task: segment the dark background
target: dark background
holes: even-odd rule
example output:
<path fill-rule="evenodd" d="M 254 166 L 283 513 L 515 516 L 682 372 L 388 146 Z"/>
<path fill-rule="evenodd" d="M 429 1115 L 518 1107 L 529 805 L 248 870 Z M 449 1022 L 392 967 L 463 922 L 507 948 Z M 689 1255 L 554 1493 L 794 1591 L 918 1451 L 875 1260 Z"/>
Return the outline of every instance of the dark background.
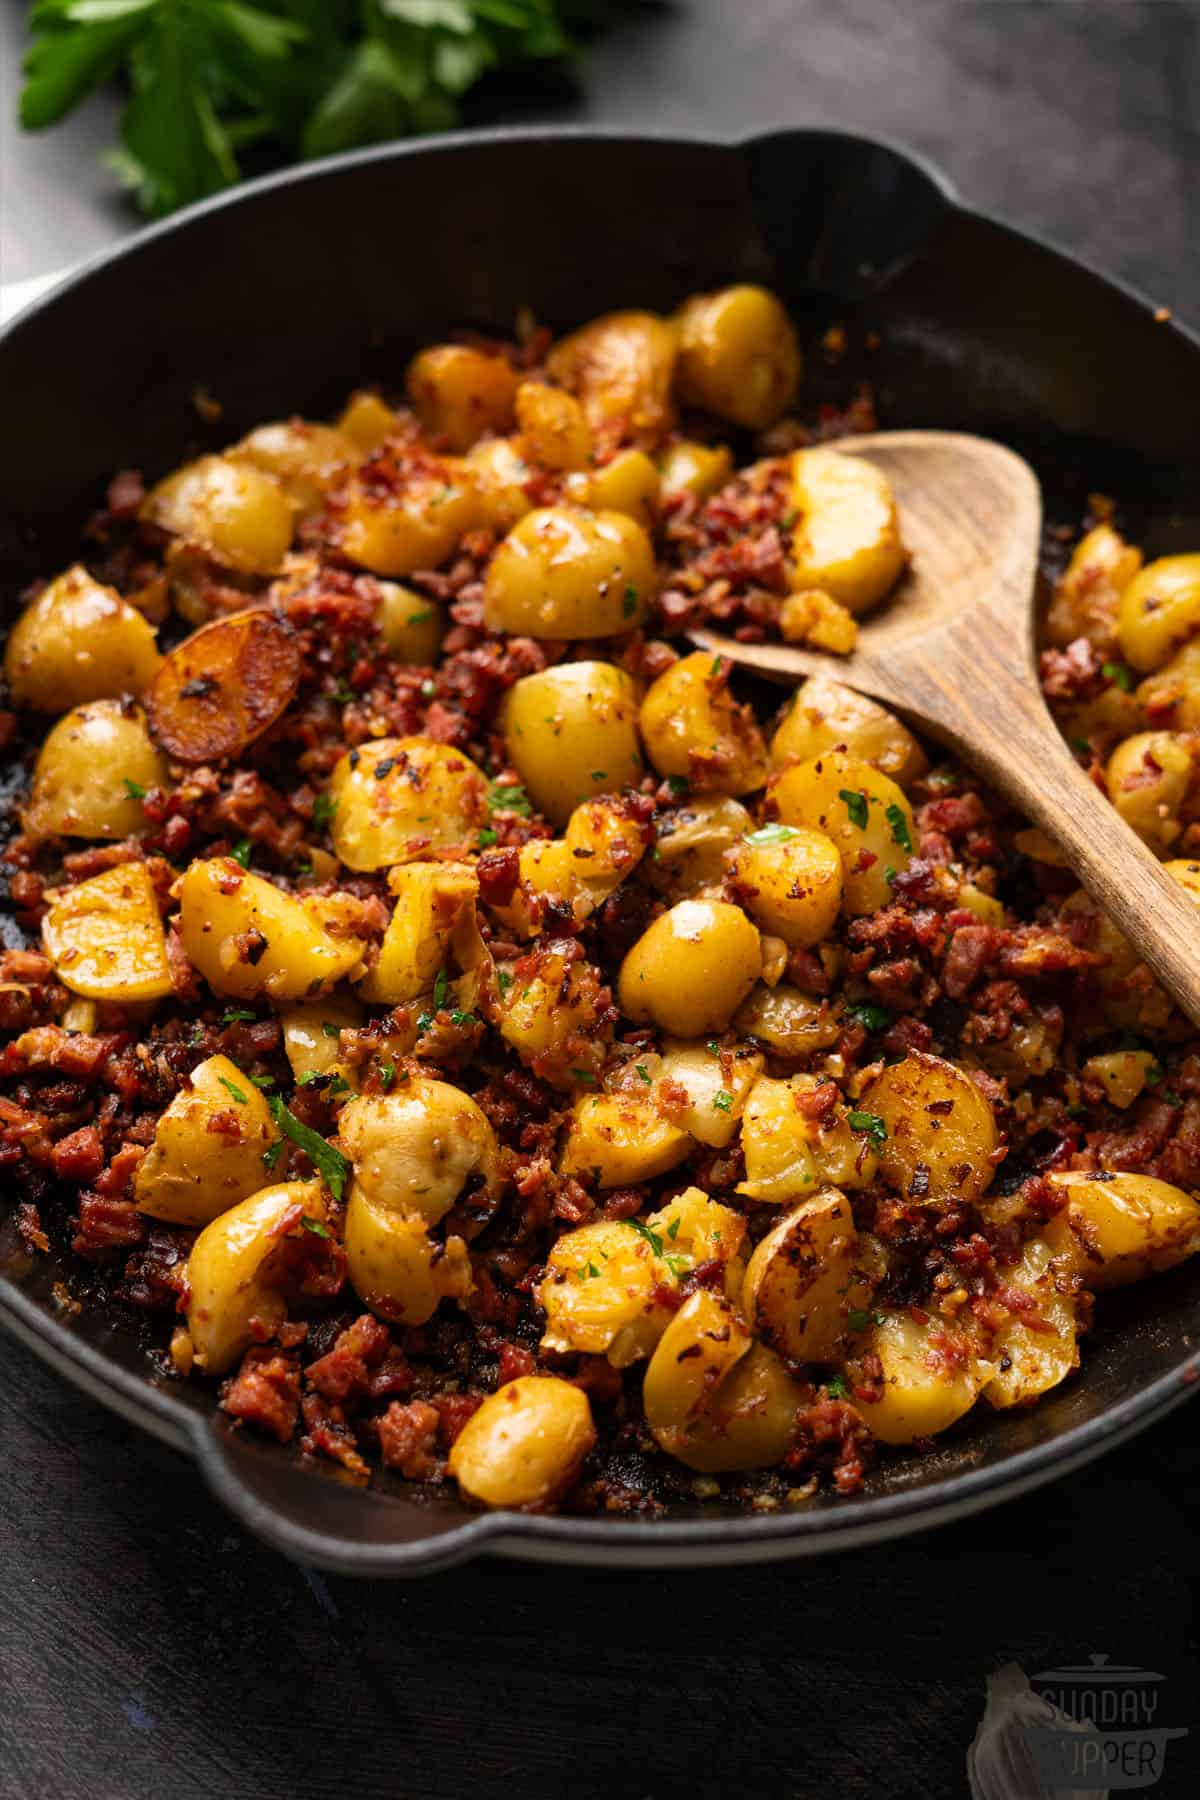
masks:
<path fill-rule="evenodd" d="M 949 1530 L 825 1561 L 716 1572 L 623 1573 L 486 1562 L 409 1585 L 359 1584 L 302 1571 L 243 1537 L 202 1489 L 191 1467 L 81 1399 L 14 1343 L 0 1341 L 0 1793 L 4 1800 L 301 1800 L 543 1795 L 641 1800 L 751 1792 L 768 1800 L 934 1800 L 966 1794 L 964 1756 L 981 1714 L 987 1673 L 1013 1658 L 1030 1674 L 1096 1653 L 1165 1674 L 1156 1725 L 1188 1726 L 1153 1794 L 1177 1800 L 1200 1793 L 1200 1655 L 1195 1626 L 1199 1461 L 1194 1407 L 1064 1483 Z M 828 124 L 895 135 L 942 163 L 969 201 L 1050 236 L 1131 280 L 1196 324 L 1200 315 L 1200 6 L 1184 0 L 683 0 L 628 16 L 587 57 L 579 81 L 490 92 L 476 115 L 511 122 L 537 117 L 739 134 L 773 125 Z M 21 141 L 11 121 L 23 7 L 0 0 L 0 275 L 8 282 L 68 264 L 136 225 L 97 159 L 116 109 L 106 96 L 52 136 Z"/>

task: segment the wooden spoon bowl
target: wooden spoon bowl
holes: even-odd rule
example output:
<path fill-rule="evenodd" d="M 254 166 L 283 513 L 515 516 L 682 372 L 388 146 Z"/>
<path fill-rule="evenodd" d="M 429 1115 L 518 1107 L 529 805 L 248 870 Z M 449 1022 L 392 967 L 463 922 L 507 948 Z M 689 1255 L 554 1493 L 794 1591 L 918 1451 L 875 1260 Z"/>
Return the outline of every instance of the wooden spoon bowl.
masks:
<path fill-rule="evenodd" d="M 997 443 L 965 434 L 906 430 L 839 439 L 837 450 L 863 456 L 885 472 L 895 493 L 903 538 L 912 556 L 908 570 L 885 605 L 860 623 L 858 648 L 845 659 L 783 644 L 745 644 L 707 629 L 688 634 L 697 645 L 777 680 L 824 673 L 893 707 L 972 767 L 1060 848 L 1077 877 L 1192 1021 L 1200 1026 L 1200 922 L 1195 903 L 1128 826 L 1076 761 L 1044 703 L 1035 665 L 1034 596 L 1042 513 L 1038 480 L 1026 461 Z"/>

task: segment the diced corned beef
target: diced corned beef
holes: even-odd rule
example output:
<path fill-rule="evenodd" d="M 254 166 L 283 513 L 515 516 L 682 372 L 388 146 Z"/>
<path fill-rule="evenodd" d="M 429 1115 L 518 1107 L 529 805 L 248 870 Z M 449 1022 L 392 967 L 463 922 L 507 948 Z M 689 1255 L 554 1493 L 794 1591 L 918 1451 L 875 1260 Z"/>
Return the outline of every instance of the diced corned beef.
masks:
<path fill-rule="evenodd" d="M 299 1369 L 296 1359 L 269 1345 L 247 1350 L 237 1375 L 225 1386 L 221 1400 L 222 1409 L 232 1416 L 268 1433 L 284 1443 L 290 1440 L 295 1430 L 299 1413 L 300 1389 Z"/>
<path fill-rule="evenodd" d="M 377 1423 L 381 1453 L 385 1466 L 396 1469 L 408 1480 L 429 1480 L 439 1468 L 436 1449 L 440 1416 L 436 1407 L 419 1400 L 405 1404 L 394 1400 Z"/>

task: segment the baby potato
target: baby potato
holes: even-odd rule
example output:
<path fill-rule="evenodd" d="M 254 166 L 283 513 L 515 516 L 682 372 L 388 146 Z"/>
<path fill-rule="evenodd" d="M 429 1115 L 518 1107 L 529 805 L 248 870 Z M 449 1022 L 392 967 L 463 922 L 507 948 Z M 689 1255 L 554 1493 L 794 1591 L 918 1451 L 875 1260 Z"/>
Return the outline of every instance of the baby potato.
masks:
<path fill-rule="evenodd" d="M 890 873 L 904 873 L 912 859 L 915 829 L 911 807 L 897 784 L 874 767 L 836 750 L 788 767 L 773 778 L 768 787 L 768 802 L 782 823 L 820 831 L 833 840 L 841 855 L 843 870 L 843 910 L 852 917 L 872 914 L 887 905 L 891 897 Z"/>
<path fill-rule="evenodd" d="M 1143 567 L 1123 589 L 1117 621 L 1117 637 L 1124 660 L 1141 673 L 1159 668 L 1181 644 L 1200 631 L 1200 553 L 1165 557 Z"/>
<path fill-rule="evenodd" d="M 282 484 L 251 460 L 233 454 L 205 456 L 180 468 L 151 488 L 140 510 L 141 519 L 196 547 L 214 560 L 246 575 L 276 575 L 293 539 L 295 509 Z"/>
<path fill-rule="evenodd" d="M 758 930 L 738 907 L 716 900 L 683 900 L 655 920 L 631 948 L 621 966 L 618 985 L 619 1004 L 627 1017 L 638 1023 L 652 1022 L 675 1037 L 695 1038 L 723 1030 L 762 972 L 762 949 Z"/>
<path fill-rule="evenodd" d="M 137 834 L 145 824 L 141 797 L 152 788 L 168 785 L 167 765 L 149 738 L 142 710 L 113 700 L 99 700 L 72 710 L 56 723 L 44 741 L 35 766 L 30 797 L 21 814 L 23 831 L 34 837 L 60 836 L 93 839 L 121 839 Z"/>
<path fill-rule="evenodd" d="M 670 499 L 688 492 L 702 502 L 718 491 L 731 479 L 733 472 L 732 452 L 727 445 L 711 445 L 690 441 L 682 441 L 671 446 L 659 460 L 662 499 Z"/>
<path fill-rule="evenodd" d="M 266 1098 L 256 1085 L 229 1059 L 219 1054 L 205 1060 L 192 1072 L 190 1088 L 181 1089 L 158 1120 L 152 1145 L 134 1174 L 133 1197 L 140 1212 L 171 1224 L 201 1228 L 236 1204 L 261 1190 L 265 1154 L 279 1139 Z"/>
<path fill-rule="evenodd" d="M 229 857 L 193 861 L 180 882 L 180 930 L 186 955 L 216 994 L 249 999 L 264 993 L 277 1003 L 315 997 L 358 968 L 363 961 L 364 943 L 355 933 L 361 904 L 347 894 L 296 896 L 247 871 Z"/>
<path fill-rule="evenodd" d="M 536 1297 L 548 1320 L 540 1346 L 553 1352 L 604 1355 L 615 1368 L 623 1368 L 650 1355 L 673 1315 L 661 1296 L 678 1284 L 675 1273 L 630 1220 L 599 1220 L 562 1234 L 553 1244 Z"/>
<path fill-rule="evenodd" d="M 475 909 L 479 891 L 478 879 L 472 869 L 451 863 L 423 862 L 403 865 L 393 870 L 388 883 L 397 900 L 376 961 L 358 985 L 358 992 L 368 1003 L 395 1006 L 414 1000 L 431 990 L 439 971 L 453 961 L 460 970 L 475 966 L 483 954 Z"/>
<path fill-rule="evenodd" d="M 746 1221 L 738 1212 L 713 1200 L 700 1188 L 692 1185 L 647 1219 L 647 1226 L 663 1244 L 663 1257 L 673 1275 L 678 1276 L 699 1265 L 714 1262 L 726 1263 L 726 1289 L 732 1299 L 740 1287 L 743 1272 L 738 1255 L 746 1235 Z"/>
<path fill-rule="evenodd" d="M 575 1102 L 559 1164 L 561 1174 L 592 1178 L 601 1189 L 633 1186 L 666 1172 L 687 1156 L 692 1141 L 686 1131 L 661 1116 L 651 1098 L 620 1094 L 585 1094 Z"/>
<path fill-rule="evenodd" d="M 596 1440 L 588 1399 L 579 1387 L 561 1378 L 549 1376 L 523 1376 L 499 1388 L 468 1420 L 451 1448 L 447 1467 L 465 1494 L 489 1507 L 511 1509 L 548 1504 L 569 1485 Z"/>
<path fill-rule="evenodd" d="M 1161 856 L 1181 834 L 1183 827 L 1180 813 L 1193 782 L 1195 765 L 1183 742 L 1168 731 L 1138 733 L 1119 744 L 1110 756 L 1105 773 L 1109 796 L 1117 812 L 1155 853 Z"/>
<path fill-rule="evenodd" d="M 1200 906 L 1200 863 L 1190 859 L 1177 859 L 1164 863 L 1164 870 L 1184 888 L 1190 898 Z"/>
<path fill-rule="evenodd" d="M 380 580 L 377 584 L 381 595 L 378 623 L 380 632 L 391 655 L 400 662 L 420 666 L 431 665 L 436 657 L 443 629 L 443 617 L 439 607 L 423 595 L 396 582 Z"/>
<path fill-rule="evenodd" d="M 173 987 L 166 951 L 165 935 L 152 881 L 144 863 L 124 863 L 54 894 L 42 924 L 42 942 L 60 981 L 71 991 L 90 999 L 129 1003 L 151 1001 L 171 995 Z"/>
<path fill-rule="evenodd" d="M 452 452 L 464 452 L 486 432 L 504 433 L 512 424 L 519 379 L 507 358 L 467 346 L 450 344 L 430 347 L 416 354 L 409 366 L 406 378 L 407 395 L 427 437 L 442 440 Z"/>
<path fill-rule="evenodd" d="M 1075 546 L 1066 571 L 1057 584 L 1044 621 L 1048 642 L 1064 648 L 1083 635 L 1103 651 L 1113 645 L 1122 595 L 1140 569 L 1143 560 L 1141 551 L 1125 542 L 1112 526 L 1105 523 L 1095 527 Z"/>
<path fill-rule="evenodd" d="M 994 1173 L 993 1154 L 1000 1140 L 991 1104 L 966 1072 L 949 1061 L 926 1052 L 912 1051 L 899 1062 L 886 1067 L 865 1084 L 858 1099 L 858 1111 L 877 1120 L 884 1134 L 878 1141 L 879 1174 L 904 1196 L 934 1203 L 956 1200 L 975 1202 L 989 1186 Z"/>
<path fill-rule="evenodd" d="M 375 391 L 360 390 L 352 395 L 337 422 L 337 430 L 347 438 L 364 457 L 374 454 L 396 430 L 399 422 L 396 414 Z"/>
<path fill-rule="evenodd" d="M 621 311 L 602 316 L 555 344 L 545 360 L 548 375 L 578 397 L 592 430 L 640 444 L 652 444 L 669 428 L 674 415 L 670 394 L 678 347 L 678 334 L 674 323 L 649 312 Z"/>
<path fill-rule="evenodd" d="M 346 434 L 331 426 L 295 418 L 258 427 L 226 454 L 232 459 L 248 462 L 276 481 L 301 518 L 321 509 L 329 492 L 340 482 L 347 470 L 361 460 L 362 451 Z"/>
<path fill-rule="evenodd" d="M 749 1329 L 771 1348 L 797 1362 L 831 1362 L 840 1354 L 848 1329 L 847 1314 L 869 1302 L 871 1287 L 857 1272 L 859 1244 L 850 1203 L 836 1188 L 828 1188 L 793 1207 L 756 1246 L 748 1264 L 740 1301 Z"/>
<path fill-rule="evenodd" d="M 384 490 L 372 484 L 370 470 L 352 477 L 343 490 L 340 515 L 340 549 L 350 561 L 378 576 L 400 579 L 418 570 L 436 569 L 454 553 L 464 535 L 485 523 L 487 513 L 468 464 L 445 459 L 440 466 L 410 477 L 400 486 Z"/>
<path fill-rule="evenodd" d="M 466 455 L 464 463 L 478 492 L 482 515 L 481 522 L 500 534 L 505 533 L 535 506 L 526 489 L 535 478 L 535 472 L 525 457 L 519 439 L 497 438 L 478 443 Z"/>
<path fill-rule="evenodd" d="M 787 945 L 813 946 L 831 933 L 841 907 L 843 884 L 842 858 L 836 845 L 823 832 L 773 823 L 746 836 L 725 852 L 725 868 L 731 893 L 742 904 L 761 929 L 783 939 Z"/>
<path fill-rule="evenodd" d="M 1083 941 L 1086 948 L 1105 957 L 1107 961 L 1096 968 L 1094 978 L 1104 1017 L 1112 1024 L 1125 1029 L 1151 1032 L 1160 1030 L 1167 1024 L 1171 1003 L 1130 944 L 1084 890 L 1079 888 L 1063 902 L 1063 912 L 1069 917 L 1086 918 L 1089 926 Z M 1180 868 L 1179 863 L 1168 863 L 1163 866 L 1173 874 Z"/>
<path fill-rule="evenodd" d="M 737 703 L 729 689 L 730 664 L 725 659 L 698 651 L 675 661 L 650 687 L 640 708 L 640 728 L 649 759 L 660 775 L 686 777 L 697 791 L 741 795 L 763 786 L 767 773 L 766 745 L 750 707 Z"/>
<path fill-rule="evenodd" d="M 705 1473 L 773 1466 L 782 1460 L 791 1446 L 803 1391 L 791 1380 L 782 1361 L 763 1345 L 754 1343 L 729 1303 L 703 1288 L 690 1296 L 671 1320 L 650 1361 L 642 1390 L 647 1424 L 661 1448 L 688 1467 Z"/>
<path fill-rule="evenodd" d="M 214 620 L 189 636 L 163 661 L 147 694 L 147 711 L 152 734 L 170 755 L 188 763 L 205 763 L 239 755 L 281 717 L 294 698 L 300 682 L 301 662 L 298 638 L 279 616 L 263 609 L 252 609 Z"/>
<path fill-rule="evenodd" d="M 448 1083 L 421 1075 L 383 1096 L 360 1096 L 348 1102 L 340 1116 L 339 1135 L 342 1148 L 354 1165 L 354 1190 L 376 1206 L 417 1219 L 427 1227 L 438 1224 L 475 1177 L 482 1196 L 492 1197 L 500 1185 L 498 1150 L 494 1132 L 477 1103 L 468 1094 Z"/>
<path fill-rule="evenodd" d="M 297 1083 L 316 1077 L 337 1076 L 350 1087 L 358 1086 L 358 1071 L 355 1065 L 340 1060 L 339 1032 L 362 1026 L 363 1011 L 355 1000 L 338 994 L 332 994 L 315 1001 L 300 1002 L 280 1012 L 285 1052 Z"/>
<path fill-rule="evenodd" d="M 161 661 L 153 629 L 141 613 L 109 588 L 95 582 L 81 565 L 75 565 L 47 586 L 18 618 L 7 638 L 4 667 L 13 703 L 18 707 L 58 714 L 94 701 L 126 694 L 141 694 L 152 681 Z"/>
<path fill-rule="evenodd" d="M 1031 1313 L 1014 1312 L 992 1341 L 988 1351 L 995 1370 L 983 1391 L 985 1398 L 998 1410 L 1027 1403 L 1056 1386 L 1079 1365 L 1075 1295 L 1082 1283 L 1077 1270 L 1074 1246 L 1059 1251 L 1044 1236 L 1030 1239 L 1015 1270 L 1006 1271 L 1007 1285 L 1029 1295 L 1034 1305 Z"/>
<path fill-rule="evenodd" d="M 756 432 L 774 424 L 794 402 L 802 371 L 801 350 L 790 320 L 779 300 L 766 289 L 752 285 L 739 285 L 688 299 L 677 315 L 680 337 L 677 384 L 682 400 Z"/>
<path fill-rule="evenodd" d="M 1098 1290 L 1125 1285 L 1178 1265 L 1200 1249 L 1200 1207 L 1194 1198 L 1176 1186 L 1153 1177 L 1125 1172 L 1091 1174 L 1067 1171 L 1047 1174 L 1053 1188 L 1067 1197 L 1066 1215 L 1085 1286 Z"/>
<path fill-rule="evenodd" d="M 1131 1105 L 1143 1092 L 1149 1075 L 1158 1069 L 1156 1058 L 1151 1053 L 1138 1051 L 1117 1051 L 1090 1057 L 1083 1066 L 1082 1074 L 1100 1084 L 1109 1103 L 1123 1109 Z"/>
<path fill-rule="evenodd" d="M 844 1188 L 869 1187 L 876 1173 L 876 1156 L 870 1140 L 851 1128 L 850 1115 L 839 1099 L 829 1111 L 814 1116 L 801 1109 L 806 1098 L 823 1084 L 818 1076 L 800 1072 L 784 1079 L 759 1078 L 743 1113 L 742 1145 L 747 1177 L 736 1190 L 756 1200 L 778 1204 L 807 1196 L 822 1183 Z"/>
<path fill-rule="evenodd" d="M 584 470 L 591 461 L 593 449 L 592 433 L 580 402 L 571 394 L 542 382 L 528 380 L 521 383 L 516 394 L 516 415 L 522 448 L 532 461 L 544 469 L 563 472 Z"/>
<path fill-rule="evenodd" d="M 591 513 L 575 507 L 544 507 L 524 515 L 495 551 L 485 574 L 484 621 L 493 630 L 539 638 L 599 638 L 633 630 L 641 623 L 647 602 L 655 592 L 657 577 L 653 550 L 644 529 L 620 512 Z"/>
<path fill-rule="evenodd" d="M 902 575 L 907 560 L 900 536 L 894 497 L 886 477 L 869 461 L 826 448 L 799 450 L 792 456 L 792 500 L 800 516 L 791 537 L 792 590 L 820 589 L 857 615 L 867 610 L 884 598 Z"/>
<path fill-rule="evenodd" d="M 517 681 L 505 697 L 501 718 L 508 754 L 536 808 L 558 828 L 564 825 L 581 798 L 638 784 L 643 767 L 638 741 L 636 692 L 630 676 L 610 663 L 595 661 L 561 662 Z"/>
<path fill-rule="evenodd" d="M 904 788 L 928 768 L 928 760 L 916 739 L 899 720 L 883 706 L 822 674 L 809 677 L 797 691 L 770 743 L 770 759 L 773 770 L 792 763 L 812 760 L 831 750 L 842 750 L 854 759 L 870 764 Z"/>
<path fill-rule="evenodd" d="M 662 1114 L 697 1141 L 713 1148 L 723 1148 L 734 1138 L 748 1096 L 762 1070 L 764 1060 L 761 1054 L 743 1045 L 714 1052 L 707 1043 L 665 1038 L 656 1081 L 653 1090 L 656 1105 Z"/>
<path fill-rule="evenodd" d="M 612 1033 L 598 1024 L 598 997 L 608 995 L 594 966 L 583 960 L 572 961 L 554 945 L 536 952 L 536 972 L 511 981 L 498 1000 L 498 1029 L 503 1039 L 515 1050 L 523 1063 L 551 1085 L 566 1091 L 578 1087 L 581 1081 L 591 1081 L 603 1060 L 604 1046 Z"/>
<path fill-rule="evenodd" d="M 652 531 L 657 521 L 660 492 L 660 477 L 655 464 L 644 451 L 628 447 L 599 468 L 569 475 L 565 485 L 566 495 L 576 503 L 598 511 L 606 510 L 628 515 L 648 531 Z"/>
<path fill-rule="evenodd" d="M 735 1015 L 734 1026 L 738 1032 L 767 1046 L 778 1057 L 798 1060 L 818 1050 L 832 1048 L 841 1033 L 841 1025 L 827 1001 L 806 994 L 790 984 L 781 983 L 773 988 L 762 985 L 756 987 Z"/>
<path fill-rule="evenodd" d="M 360 1187 L 352 1184 L 348 1194 L 343 1229 L 348 1279 L 360 1299 L 372 1312 L 393 1323 L 414 1326 L 426 1323 L 444 1299 L 463 1301 L 472 1291 L 473 1279 L 469 1254 L 462 1236 L 450 1235 L 443 1241 L 434 1239 L 419 1216 L 395 1211 L 368 1196 Z"/>
<path fill-rule="evenodd" d="M 1127 735 L 1142 723 L 1143 714 L 1157 726 L 1167 726 L 1176 731 L 1192 731 L 1200 729 L 1200 638 L 1184 645 L 1160 668 L 1145 678 L 1137 687 L 1135 695 L 1126 694 L 1117 686 L 1106 689 L 1105 695 L 1117 695 L 1126 707 L 1121 735 Z"/>
<path fill-rule="evenodd" d="M 747 809 L 731 796 L 697 796 L 657 816 L 657 854 L 649 871 L 651 881 L 672 901 L 692 897 L 707 889 L 719 890 L 724 880 L 724 854 L 738 838 L 753 829 L 753 821 Z"/>
<path fill-rule="evenodd" d="M 427 854 L 474 842 L 488 815 L 488 785 L 483 773 L 461 752 L 428 738 L 409 737 L 375 739 L 344 755 L 333 769 L 328 791 L 336 809 L 329 829 L 336 854 L 351 870 L 369 871 L 413 860 Z"/>
<path fill-rule="evenodd" d="M 186 1268 L 187 1326 L 194 1346 L 196 1364 L 205 1374 L 218 1375 L 230 1369 L 253 1342 L 273 1333 L 286 1318 L 287 1310 L 282 1291 L 270 1282 L 265 1263 L 282 1237 L 300 1234 L 306 1220 L 320 1228 L 326 1224 L 326 1203 L 321 1181 L 281 1183 L 256 1192 L 220 1214 L 200 1232 L 191 1249 Z"/>
<path fill-rule="evenodd" d="M 945 1334 L 948 1328 L 936 1316 L 921 1324 L 905 1313 L 891 1313 L 872 1325 L 865 1341 L 865 1349 L 879 1358 L 885 1390 L 880 1399 L 868 1402 L 856 1388 L 852 1402 L 876 1437 L 884 1443 L 901 1445 L 942 1433 L 969 1411 L 992 1371 L 990 1364 L 978 1360 L 964 1344 L 962 1357 L 949 1361 L 930 1340 L 934 1333 Z M 849 1365 L 852 1379 L 856 1372 L 854 1364 Z"/>

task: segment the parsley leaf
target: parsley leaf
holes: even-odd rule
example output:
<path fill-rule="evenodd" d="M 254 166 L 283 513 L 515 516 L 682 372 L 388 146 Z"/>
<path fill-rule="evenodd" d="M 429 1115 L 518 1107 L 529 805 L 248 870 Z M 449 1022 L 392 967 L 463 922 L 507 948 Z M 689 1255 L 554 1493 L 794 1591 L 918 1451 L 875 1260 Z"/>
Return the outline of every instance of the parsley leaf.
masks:
<path fill-rule="evenodd" d="M 594 0 L 281 0 L 38 0 L 29 13 L 33 43 L 26 60 L 20 119 L 27 129 L 44 129 L 59 121 L 99 86 L 123 78 L 130 96 L 121 120 L 121 147 L 111 158 L 147 212 L 162 214 L 238 181 L 241 148 L 265 140 L 294 157 L 310 157 L 412 133 L 453 127 L 462 95 L 491 70 L 567 56 L 572 48 L 564 26 L 603 16 Z"/>
<path fill-rule="evenodd" d="M 329 1239 L 331 1235 L 327 1227 L 319 1220 L 304 1214 L 300 1222 L 304 1230 L 323 1239 Z"/>
<path fill-rule="evenodd" d="M 224 1086 L 236 1103 L 243 1105 L 248 1103 L 248 1095 L 225 1076 L 218 1076 L 219 1083 Z"/>
<path fill-rule="evenodd" d="M 838 1374 L 831 1378 L 825 1385 L 828 1396 L 832 1399 L 842 1399 L 846 1396 L 848 1389 L 844 1376 Z"/>
<path fill-rule="evenodd" d="M 308 1156 L 314 1167 L 325 1181 L 335 1199 L 340 1201 L 350 1172 L 350 1164 L 347 1158 L 323 1137 L 297 1119 L 279 1096 L 268 1096 L 268 1102 L 273 1119 L 279 1131 Z"/>
<path fill-rule="evenodd" d="M 1102 674 L 1124 692 L 1131 692 L 1134 685 L 1134 677 L 1132 672 L 1126 665 L 1109 661 L 1102 665 Z"/>
<path fill-rule="evenodd" d="M 652 1078 L 644 1064 L 636 1064 L 635 1071 L 644 1083 L 652 1086 Z"/>
<path fill-rule="evenodd" d="M 250 840 L 241 838 L 233 848 L 230 854 L 232 859 L 244 869 L 248 869 L 251 861 L 252 847 Z"/>
<path fill-rule="evenodd" d="M 852 1003 L 846 1007 L 846 1014 L 854 1018 L 867 1030 L 871 1032 L 882 1031 L 890 1025 L 892 1015 L 885 1007 L 866 1001 Z"/>
<path fill-rule="evenodd" d="M 729 1092 L 721 1090 L 714 1097 L 712 1101 L 713 1107 L 724 1112 L 729 1112 L 733 1104 L 733 1097 Z"/>
<path fill-rule="evenodd" d="M 433 990 L 433 1005 L 435 1013 L 441 1010 L 445 1001 L 448 983 L 448 976 L 444 965 L 436 974 Z"/>
<path fill-rule="evenodd" d="M 478 832 L 478 846 L 481 850 L 494 846 L 498 841 L 498 834 L 493 828 L 481 828 Z"/>
<path fill-rule="evenodd" d="M 637 1219 L 629 1218 L 624 1222 L 648 1243 L 653 1253 L 661 1258 L 664 1254 L 662 1237 L 643 1222 Z"/>
<path fill-rule="evenodd" d="M 906 815 L 898 803 L 890 803 L 885 810 L 885 815 L 890 826 L 892 839 L 895 844 L 911 854 L 913 847 L 912 840 Z"/>
<path fill-rule="evenodd" d="M 844 789 L 839 791 L 838 797 L 845 803 L 850 822 L 859 829 L 865 828 L 868 821 L 868 801 L 864 792 Z"/>
<path fill-rule="evenodd" d="M 638 602 L 637 590 L 631 584 L 627 584 L 623 595 L 623 616 L 627 618 L 632 617 L 637 610 Z"/>
<path fill-rule="evenodd" d="M 861 1131 L 867 1134 L 875 1145 L 883 1144 L 888 1135 L 885 1123 L 879 1116 L 863 1111 L 851 1111 L 848 1115 L 848 1124 L 852 1130 Z"/>
<path fill-rule="evenodd" d="M 748 844 L 758 847 L 767 847 L 789 842 L 795 839 L 799 834 L 795 828 L 776 822 L 763 827 L 747 835 L 745 840 Z"/>
<path fill-rule="evenodd" d="M 148 791 L 144 786 L 131 778 L 125 776 L 124 785 L 129 797 L 136 800 L 144 799 Z"/>
<path fill-rule="evenodd" d="M 257 1016 L 254 1012 L 247 1009 L 236 1008 L 225 1011 L 221 1021 L 222 1026 L 228 1026 L 238 1022 L 257 1022 Z"/>
<path fill-rule="evenodd" d="M 337 802 L 326 792 L 321 792 L 315 798 L 312 811 L 312 822 L 314 829 L 320 831 L 330 824 L 336 812 Z"/>
<path fill-rule="evenodd" d="M 487 801 L 489 814 L 510 813 L 527 818 L 532 815 L 533 809 L 529 797 L 521 785 L 509 785 L 492 782 L 489 787 Z"/>

